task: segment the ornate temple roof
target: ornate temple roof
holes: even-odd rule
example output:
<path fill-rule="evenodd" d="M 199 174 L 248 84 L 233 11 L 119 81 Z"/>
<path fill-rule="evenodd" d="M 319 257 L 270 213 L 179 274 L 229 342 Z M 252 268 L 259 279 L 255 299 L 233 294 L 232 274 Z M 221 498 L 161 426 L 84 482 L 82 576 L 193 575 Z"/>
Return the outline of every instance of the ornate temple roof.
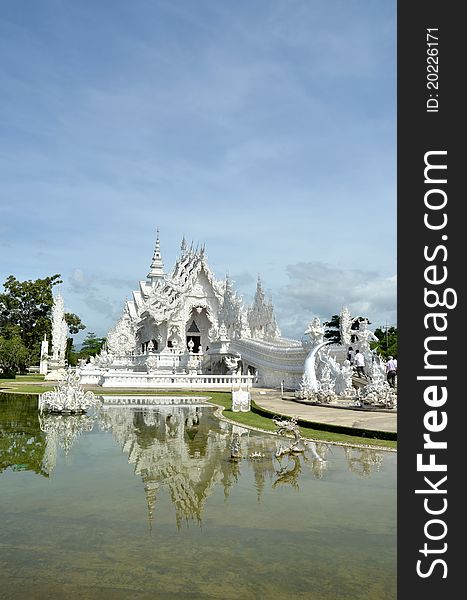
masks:
<path fill-rule="evenodd" d="M 227 276 L 224 280 L 217 280 L 209 266 L 204 244 L 194 247 L 193 241 L 189 247 L 184 237 L 181 242 L 180 253 L 170 273 L 164 273 L 159 231 L 157 231 L 155 248 L 147 279 L 139 281 L 139 289 L 134 291 L 132 300 L 127 301 L 124 312 L 138 329 L 147 317 L 151 317 L 156 325 L 170 321 L 182 312 L 188 297 L 200 297 L 209 298 L 210 310 L 215 310 L 216 325 L 226 324 L 230 338 L 250 338 L 272 340 L 279 338 L 280 334 L 274 315 L 273 301 L 266 301 L 262 285 L 259 279 L 253 305 L 249 308 L 244 307 L 241 297 L 235 292 L 232 282 Z"/>

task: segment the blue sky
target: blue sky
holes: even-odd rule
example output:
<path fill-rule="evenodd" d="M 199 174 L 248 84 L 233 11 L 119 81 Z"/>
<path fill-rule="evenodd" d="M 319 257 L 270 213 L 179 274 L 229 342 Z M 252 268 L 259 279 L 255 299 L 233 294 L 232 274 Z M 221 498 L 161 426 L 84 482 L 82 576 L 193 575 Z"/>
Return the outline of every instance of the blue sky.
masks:
<path fill-rule="evenodd" d="M 396 322 L 396 11 L 395 1 L 277 0 L 232 1 L 228 0 L 99 0 L 3 0 L 0 11 L 0 281 L 12 274 L 23 281 L 61 272 L 66 310 L 79 314 L 89 330 L 103 336 L 118 317 L 125 300 L 147 274 L 158 226 L 166 271 L 173 266 L 182 237 L 205 244 L 209 262 L 217 278 L 229 273 L 247 303 L 253 296 L 258 272 L 275 304 L 280 327 L 285 335 L 299 337 L 314 314 L 326 319 L 347 304 L 353 314 L 366 314 L 375 326 Z"/>

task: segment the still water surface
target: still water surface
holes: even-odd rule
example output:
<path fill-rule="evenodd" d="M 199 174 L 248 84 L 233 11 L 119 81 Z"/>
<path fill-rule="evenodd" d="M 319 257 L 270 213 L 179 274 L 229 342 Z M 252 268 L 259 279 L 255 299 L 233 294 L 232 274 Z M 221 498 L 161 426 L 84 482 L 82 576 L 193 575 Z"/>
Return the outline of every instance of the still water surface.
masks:
<path fill-rule="evenodd" d="M 219 421 L 208 407 L 183 406 L 145 407 L 108 407 L 91 417 L 38 417 L 36 398 L 0 396 L 0 599 L 239 599 L 383 600 L 396 598 L 396 453 L 317 444 L 300 456 L 275 458 L 278 439 Z M 237 462 L 230 461 L 230 445 L 233 431 L 240 434 L 243 459 Z M 254 451 L 265 455 L 260 458 L 248 458 Z"/>

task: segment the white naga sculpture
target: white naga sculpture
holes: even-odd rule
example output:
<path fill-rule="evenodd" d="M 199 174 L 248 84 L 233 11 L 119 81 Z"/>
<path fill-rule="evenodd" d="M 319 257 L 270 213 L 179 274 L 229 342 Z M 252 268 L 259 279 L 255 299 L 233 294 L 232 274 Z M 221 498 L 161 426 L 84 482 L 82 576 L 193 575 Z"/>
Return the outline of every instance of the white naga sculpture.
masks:
<path fill-rule="evenodd" d="M 325 345 L 331 343 L 328 341 L 324 341 L 324 329 L 318 317 L 314 317 L 306 329 L 305 334 L 309 336 L 309 342 L 303 344 L 310 350 L 304 364 L 304 373 L 300 390 L 304 393 L 314 393 L 318 392 L 320 386 L 316 374 L 316 359 L 318 353 Z"/>
<path fill-rule="evenodd" d="M 315 444 L 304 439 L 301 435 L 298 423 L 298 418 L 294 417 L 287 419 L 281 416 L 274 416 L 272 419 L 277 428 L 276 434 L 286 436 L 293 435 L 294 440 L 287 448 L 280 445 L 275 454 L 277 459 L 286 454 L 292 455 L 297 453 L 301 453 L 308 449 L 311 449 L 313 458 L 322 461 L 321 457 L 317 453 Z"/>

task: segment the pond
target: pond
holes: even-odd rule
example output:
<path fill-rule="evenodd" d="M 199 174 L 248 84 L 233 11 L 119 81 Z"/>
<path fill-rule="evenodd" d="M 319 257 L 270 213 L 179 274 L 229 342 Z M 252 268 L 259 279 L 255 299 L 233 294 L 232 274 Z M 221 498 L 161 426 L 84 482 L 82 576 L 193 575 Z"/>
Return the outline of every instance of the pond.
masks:
<path fill-rule="evenodd" d="M 0 395 L 0 596 L 9 599 L 39 598 L 126 599 L 248 599 L 379 600 L 396 599 L 396 453 L 318 443 L 299 455 L 274 457 L 279 444 L 285 440 L 224 422 L 214 416 L 212 407 L 192 405 L 138 406 L 105 406 L 92 416 L 38 416 L 36 397 Z M 229 458 L 233 432 L 240 435 L 242 458 L 236 462 Z"/>

